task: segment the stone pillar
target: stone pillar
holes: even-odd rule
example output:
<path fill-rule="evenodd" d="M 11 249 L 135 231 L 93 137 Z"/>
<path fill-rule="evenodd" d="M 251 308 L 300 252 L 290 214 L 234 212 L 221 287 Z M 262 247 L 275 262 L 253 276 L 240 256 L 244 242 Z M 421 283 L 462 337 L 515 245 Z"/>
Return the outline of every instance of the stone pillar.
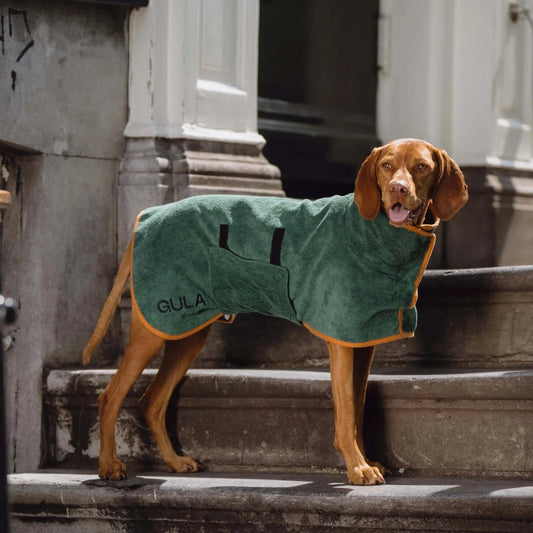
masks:
<path fill-rule="evenodd" d="M 380 74 L 378 97 L 378 135 L 385 141 L 398 137 L 419 137 L 447 150 L 463 169 L 471 191 L 471 200 L 455 219 L 443 225 L 434 267 L 481 267 L 531 263 L 533 244 L 533 178 L 532 99 L 533 28 L 522 15 L 514 22 L 509 15 L 509 2 L 502 0 L 438 0 L 431 2 L 409 0 L 399 3 L 389 0 L 382 0 L 381 8 L 379 56 Z M 533 0 L 521 3 L 533 10 Z"/>
<path fill-rule="evenodd" d="M 159 0 L 132 12 L 130 23 L 130 63 L 129 120 L 125 130 L 126 146 L 119 174 L 119 250 L 123 250 L 128 242 L 136 215 L 143 208 L 198 194 L 217 193 L 283 195 L 279 170 L 263 157 L 262 150 L 265 140 L 257 131 L 257 112 L 258 0 Z"/>
<path fill-rule="evenodd" d="M 268 162 L 261 152 L 266 140 L 257 132 L 257 81 L 259 0 L 156 0 L 130 14 L 130 45 L 129 118 L 125 131 L 126 145 L 119 172 L 118 195 L 118 247 L 120 255 L 129 241 L 137 214 L 146 207 L 166 203 L 193 195 L 215 193 L 284 196 L 279 169 Z M 120 304 L 123 339 L 127 339 L 131 306 L 129 298 L 125 296 Z"/>

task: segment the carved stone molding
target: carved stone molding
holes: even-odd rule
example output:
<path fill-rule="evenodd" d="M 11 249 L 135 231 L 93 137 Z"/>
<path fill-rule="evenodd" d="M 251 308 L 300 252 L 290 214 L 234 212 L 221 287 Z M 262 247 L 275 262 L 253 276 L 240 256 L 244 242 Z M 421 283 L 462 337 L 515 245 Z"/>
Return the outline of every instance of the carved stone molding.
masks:
<path fill-rule="evenodd" d="M 200 142 L 183 141 L 184 150 L 180 159 L 174 161 L 173 167 L 176 199 L 201 194 L 221 193 L 226 194 L 246 194 L 268 196 L 285 196 L 281 186 L 279 169 L 269 163 L 259 150 L 252 146 L 204 141 Z"/>

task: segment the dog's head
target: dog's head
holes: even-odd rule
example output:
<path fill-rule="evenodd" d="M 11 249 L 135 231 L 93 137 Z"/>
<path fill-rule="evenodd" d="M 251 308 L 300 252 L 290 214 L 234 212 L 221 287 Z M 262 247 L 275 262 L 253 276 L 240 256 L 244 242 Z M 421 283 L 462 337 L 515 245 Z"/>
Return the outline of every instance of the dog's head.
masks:
<path fill-rule="evenodd" d="M 362 217 L 369 220 L 375 218 L 382 207 L 388 216 L 391 224 L 398 227 L 410 224 L 417 225 L 422 224 L 430 201 L 436 216 L 443 220 L 450 220 L 468 200 L 468 191 L 463 174 L 456 162 L 452 160 L 444 150 L 439 149 L 424 141 L 413 139 L 400 139 L 374 149 L 363 163 L 357 175 L 354 197 Z"/>

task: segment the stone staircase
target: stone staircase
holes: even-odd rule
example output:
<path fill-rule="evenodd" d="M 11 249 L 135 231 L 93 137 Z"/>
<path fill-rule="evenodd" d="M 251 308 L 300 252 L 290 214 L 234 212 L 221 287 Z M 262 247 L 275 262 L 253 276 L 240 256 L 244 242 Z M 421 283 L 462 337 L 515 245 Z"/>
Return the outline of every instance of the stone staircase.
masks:
<path fill-rule="evenodd" d="M 10 476 L 13 531 L 162 531 L 196 532 L 367 531 L 533 531 L 533 266 L 459 271 L 433 271 L 426 274 L 420 290 L 420 321 L 416 339 L 379 347 L 369 385 L 364 436 L 368 454 L 391 469 L 385 486 L 355 487 L 348 485 L 342 458 L 333 447 L 333 409 L 324 346 L 301 328 L 270 319 L 243 317 L 232 326 L 221 325 L 213 333 L 205 360 L 211 368 L 196 368 L 188 374 L 171 399 L 167 421 L 175 446 L 199 459 L 208 471 L 191 475 L 163 474 L 158 454 L 136 402 L 156 370 L 147 369 L 127 397 L 116 428 L 119 454 L 130 466 L 130 479 L 119 482 L 102 482 L 94 475 L 98 448 L 97 397 L 115 371 L 103 369 L 52 369 L 45 378 L 46 471 Z M 235 368 L 237 362 L 242 363 L 248 350 L 250 368 Z M 274 349 L 262 341 L 275 338 Z"/>

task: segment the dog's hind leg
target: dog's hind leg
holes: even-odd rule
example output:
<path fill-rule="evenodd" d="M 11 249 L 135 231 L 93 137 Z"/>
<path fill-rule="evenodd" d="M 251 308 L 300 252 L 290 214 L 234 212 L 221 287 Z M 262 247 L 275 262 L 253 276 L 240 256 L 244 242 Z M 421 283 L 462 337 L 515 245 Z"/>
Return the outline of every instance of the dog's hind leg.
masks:
<path fill-rule="evenodd" d="M 116 452 L 115 433 L 116 418 L 127 393 L 150 360 L 157 354 L 164 344 L 164 340 L 158 337 L 143 327 L 134 310 L 132 316 L 130 338 L 119 368 L 109 384 L 99 397 L 100 441 L 99 476 L 103 479 L 121 479 L 127 477 L 126 467 L 124 463 L 118 460 Z"/>
<path fill-rule="evenodd" d="M 364 414 L 368 379 L 372 362 L 375 354 L 375 346 L 369 346 L 371 347 L 357 348 L 354 349 L 354 379 L 355 399 L 356 433 L 357 443 L 363 455 L 370 466 L 377 467 L 383 476 L 385 473 L 385 469 L 380 463 L 369 461 L 366 456 L 363 438 L 363 430 Z"/>
<path fill-rule="evenodd" d="M 184 376 L 187 371 L 204 345 L 207 337 L 209 326 L 190 336 L 176 341 L 167 341 L 163 362 L 157 374 L 140 400 L 140 405 L 156 442 L 165 462 L 172 471 L 181 472 L 195 472 L 202 469 L 201 465 L 191 457 L 177 455 L 172 446 L 167 432 L 165 415 L 170 398 L 174 389 Z"/>

